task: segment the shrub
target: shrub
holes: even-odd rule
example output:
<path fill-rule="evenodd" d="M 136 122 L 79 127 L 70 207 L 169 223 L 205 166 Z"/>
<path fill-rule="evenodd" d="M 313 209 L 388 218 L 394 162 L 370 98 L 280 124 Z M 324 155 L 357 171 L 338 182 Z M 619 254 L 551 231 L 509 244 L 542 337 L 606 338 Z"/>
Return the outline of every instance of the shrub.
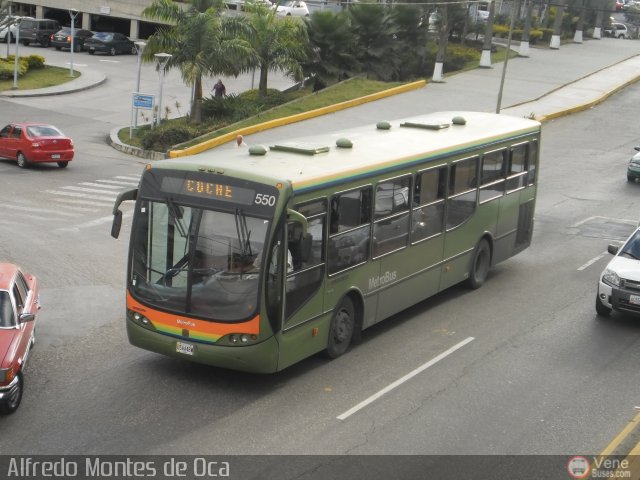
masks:
<path fill-rule="evenodd" d="M 167 123 L 154 128 L 145 129 L 142 133 L 141 143 L 144 149 L 164 152 L 174 145 L 184 142 L 198 135 L 198 130 L 185 124 Z"/>
<path fill-rule="evenodd" d="M 15 58 L 12 54 L 7 61 L 3 60 L 0 60 L 0 79 L 7 80 L 13 78 L 14 74 L 14 66 Z M 28 63 L 25 57 L 20 57 L 18 65 L 18 76 L 24 75 L 28 70 Z"/>
<path fill-rule="evenodd" d="M 45 60 L 44 56 L 34 54 L 22 58 L 25 58 L 28 64 L 28 68 L 31 69 L 40 69 L 44 68 Z"/>
<path fill-rule="evenodd" d="M 480 53 L 474 48 L 458 44 L 448 44 L 444 67 L 445 72 L 449 72 L 463 69 L 468 62 L 475 61 L 480 62 Z"/>

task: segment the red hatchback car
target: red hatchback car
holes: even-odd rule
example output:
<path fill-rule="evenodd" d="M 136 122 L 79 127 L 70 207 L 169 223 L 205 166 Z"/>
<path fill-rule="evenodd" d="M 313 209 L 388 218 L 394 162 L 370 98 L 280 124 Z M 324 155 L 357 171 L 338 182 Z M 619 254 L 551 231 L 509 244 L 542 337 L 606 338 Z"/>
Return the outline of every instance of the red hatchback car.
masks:
<path fill-rule="evenodd" d="M 23 371 L 30 351 L 35 341 L 35 324 L 36 314 L 40 307 L 37 280 L 34 276 L 24 273 L 15 265 L 7 263 L 0 263 L 0 414 L 6 414 L 13 413 L 19 406 L 23 391 Z"/>
<path fill-rule="evenodd" d="M 33 123 L 15 123 L 4 126 L 0 132 L 0 157 L 16 160 L 20 168 L 27 168 L 30 163 L 47 162 L 56 162 L 60 168 L 65 168 L 74 156 L 74 148 L 72 140 L 66 136 L 58 129 L 52 125 Z"/>

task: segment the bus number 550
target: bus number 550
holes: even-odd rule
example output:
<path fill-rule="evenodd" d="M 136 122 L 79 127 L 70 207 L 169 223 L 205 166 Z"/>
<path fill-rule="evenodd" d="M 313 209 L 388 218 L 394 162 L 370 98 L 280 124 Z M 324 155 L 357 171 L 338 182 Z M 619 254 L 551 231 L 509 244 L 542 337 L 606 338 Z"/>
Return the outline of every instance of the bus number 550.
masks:
<path fill-rule="evenodd" d="M 254 203 L 260 205 L 270 206 L 274 206 L 276 201 L 276 197 L 273 195 L 269 195 L 257 193 L 256 195 Z"/>

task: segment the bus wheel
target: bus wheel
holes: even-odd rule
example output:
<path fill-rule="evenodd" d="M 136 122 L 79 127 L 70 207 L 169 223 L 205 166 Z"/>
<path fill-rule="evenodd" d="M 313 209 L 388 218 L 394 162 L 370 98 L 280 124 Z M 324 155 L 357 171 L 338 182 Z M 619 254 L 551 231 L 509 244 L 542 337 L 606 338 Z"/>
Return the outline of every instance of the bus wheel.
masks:
<path fill-rule="evenodd" d="M 468 281 L 469 286 L 473 289 L 476 289 L 482 286 L 486 279 L 490 267 L 491 259 L 491 251 L 488 242 L 483 238 L 478 244 L 475 250 Z"/>
<path fill-rule="evenodd" d="M 351 342 L 353 336 L 355 325 L 355 313 L 353 303 L 348 297 L 345 297 L 336 310 L 331 323 L 326 354 L 330 358 L 337 358 L 346 352 Z"/>

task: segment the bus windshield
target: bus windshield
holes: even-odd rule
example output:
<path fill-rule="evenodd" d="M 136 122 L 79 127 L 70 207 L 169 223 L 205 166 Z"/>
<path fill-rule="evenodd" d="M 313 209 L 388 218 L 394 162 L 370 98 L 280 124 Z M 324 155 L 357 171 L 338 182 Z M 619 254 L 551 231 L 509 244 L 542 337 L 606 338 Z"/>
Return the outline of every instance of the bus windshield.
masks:
<path fill-rule="evenodd" d="M 259 274 L 263 249 L 270 221 L 245 214 L 240 207 L 232 211 L 222 211 L 179 204 L 169 197 L 163 201 L 141 200 L 133 228 L 132 261 L 131 275 L 129 280 L 131 293 L 140 301 L 150 306 L 181 314 L 192 315 L 211 320 L 230 322 L 244 320 L 255 314 L 258 304 Z"/>

